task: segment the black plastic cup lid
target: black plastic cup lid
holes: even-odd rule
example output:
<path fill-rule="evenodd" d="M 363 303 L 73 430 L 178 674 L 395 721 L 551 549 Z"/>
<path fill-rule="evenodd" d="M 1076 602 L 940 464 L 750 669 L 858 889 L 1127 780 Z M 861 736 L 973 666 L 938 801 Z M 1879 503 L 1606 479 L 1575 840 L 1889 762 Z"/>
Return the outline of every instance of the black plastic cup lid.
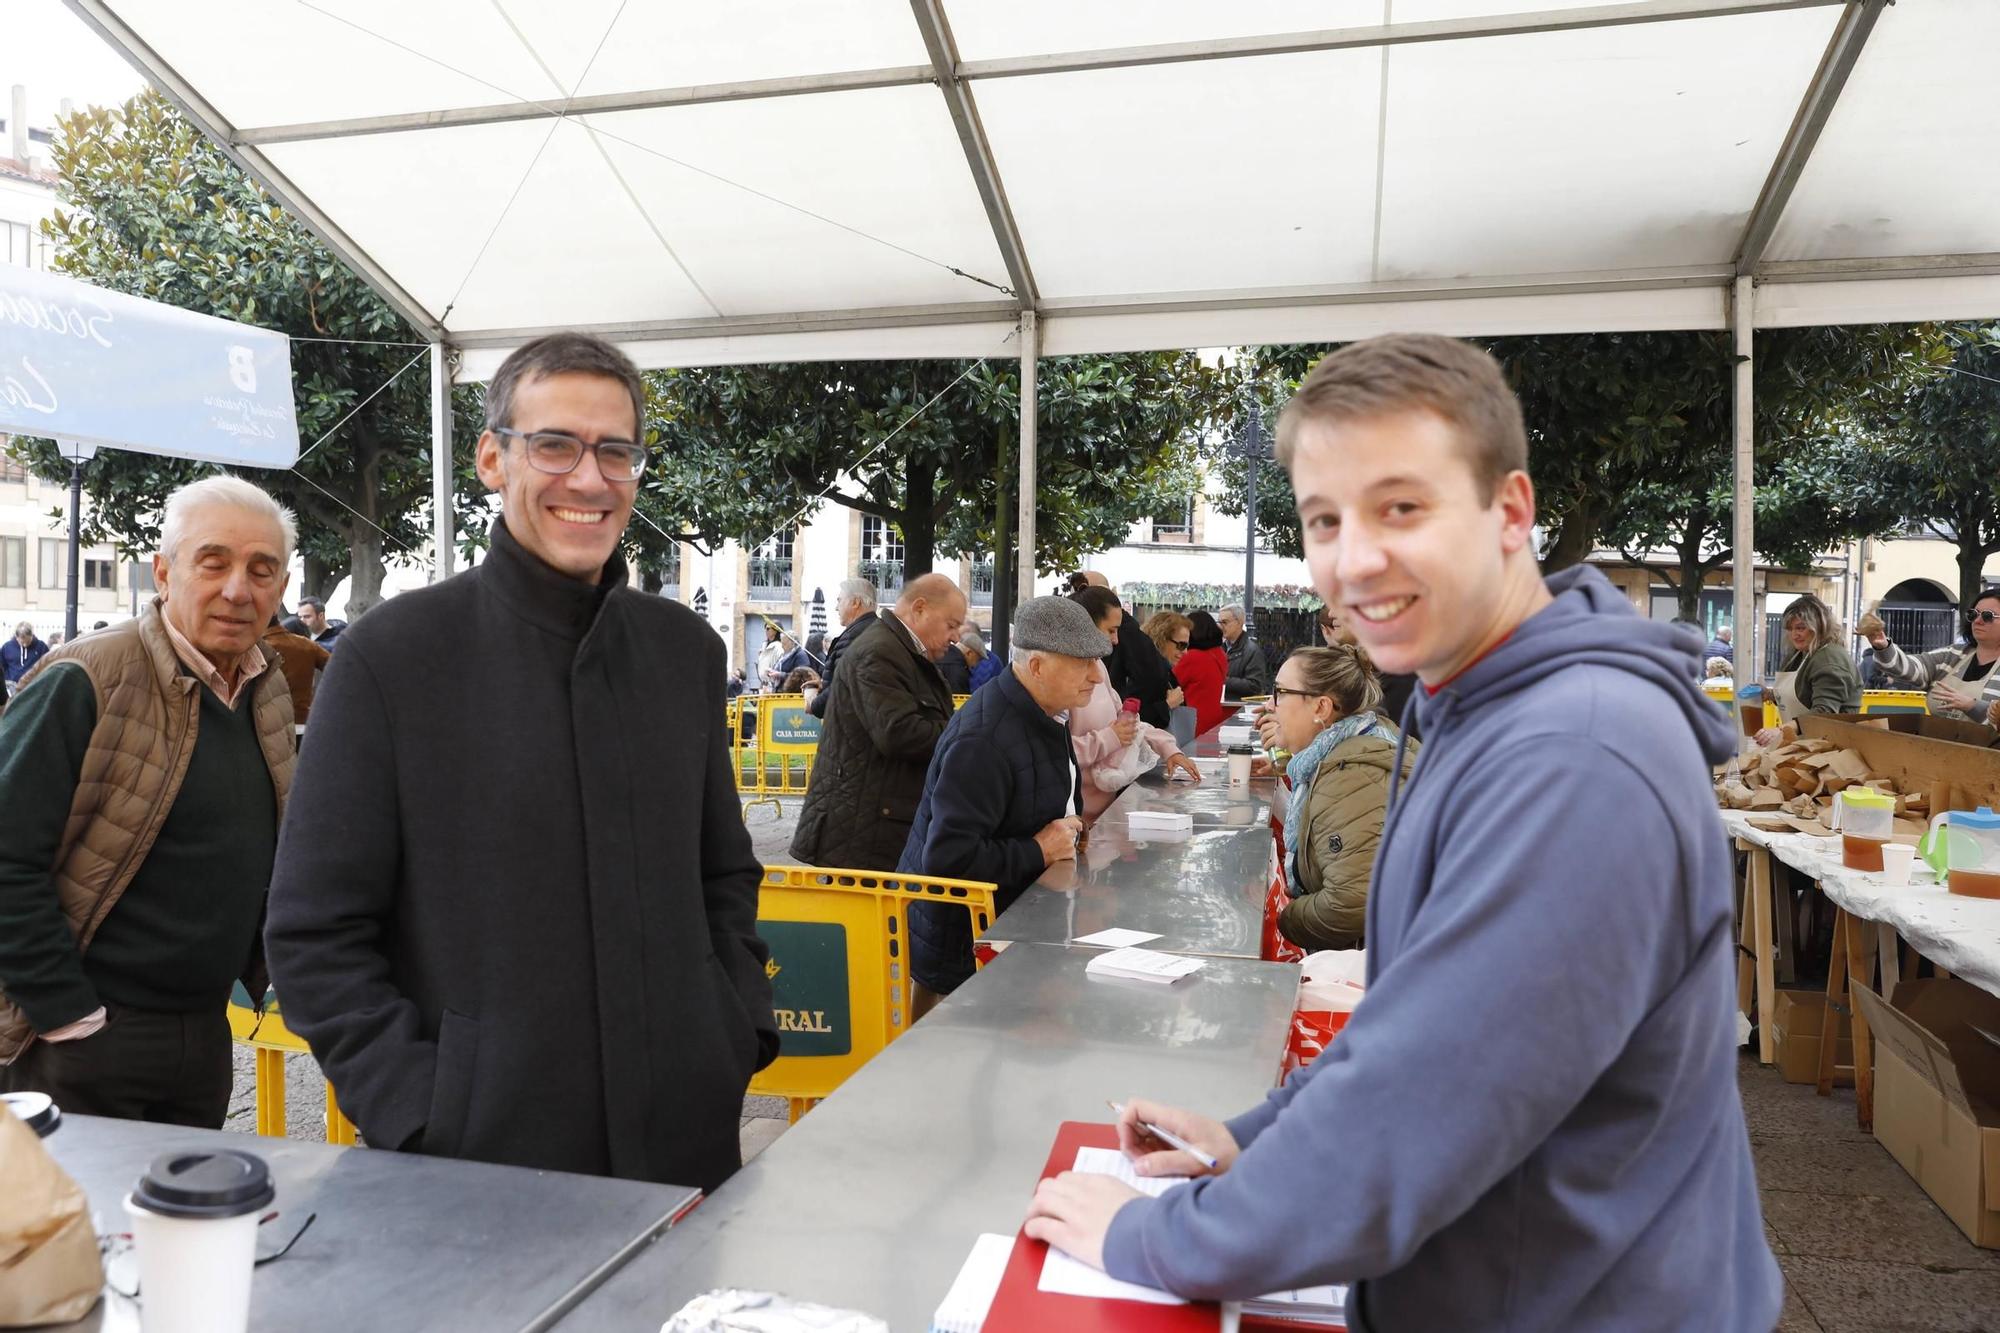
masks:
<path fill-rule="evenodd" d="M 48 1094 L 38 1092 L 0 1093 L 0 1101 L 4 1101 L 11 1111 L 42 1138 L 48 1137 L 61 1124 L 61 1113 L 58 1106 Z"/>
<path fill-rule="evenodd" d="M 1254 755 L 1255 747 L 1247 743 L 1231 744 L 1226 752 L 1231 755 L 1247 754 Z"/>
<path fill-rule="evenodd" d="M 160 1215 L 190 1218 L 231 1218 L 262 1209 L 275 1199 L 275 1188 L 265 1161 L 251 1153 L 228 1149 L 206 1150 L 195 1149 L 165 1154 L 155 1159 L 132 1191 L 135 1204 Z"/>

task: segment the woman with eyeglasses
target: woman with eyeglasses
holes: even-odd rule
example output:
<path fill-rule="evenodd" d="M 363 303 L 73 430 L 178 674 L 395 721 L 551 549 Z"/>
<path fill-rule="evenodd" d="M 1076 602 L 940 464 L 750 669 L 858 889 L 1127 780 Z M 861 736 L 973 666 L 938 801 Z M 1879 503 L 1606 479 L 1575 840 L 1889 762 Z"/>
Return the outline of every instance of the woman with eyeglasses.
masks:
<path fill-rule="evenodd" d="M 1880 616 L 1872 612 L 1861 617 L 1856 629 L 1871 645 L 1877 668 L 1884 678 L 1906 688 L 1927 690 L 1931 715 L 1992 725 L 1996 710 L 2000 710 L 2000 673 L 1993 670 L 1995 661 L 2000 659 L 2000 586 L 1988 586 L 1979 593 L 1969 614 L 1970 651 L 1951 646 L 1919 654 L 1906 653 L 1888 638 Z"/>
<path fill-rule="evenodd" d="M 1763 728 L 1755 737 L 1757 745 L 1768 746 L 1797 737 L 1796 721 L 1806 713 L 1847 714 L 1860 712 L 1862 689 L 1859 674 L 1844 644 L 1832 611 L 1820 598 L 1808 593 L 1787 606 L 1780 622 L 1792 648 L 1777 672 L 1773 690 L 1783 726 Z"/>
<path fill-rule="evenodd" d="M 1354 644 L 1295 650 L 1278 670 L 1271 703 L 1259 718 L 1259 729 L 1273 754 L 1288 752 L 1280 770 L 1290 786 L 1290 799 L 1273 803 L 1283 825 L 1287 903 L 1279 917 L 1279 932 L 1306 951 L 1361 948 L 1374 858 L 1383 827 L 1392 775 L 1399 770 L 1406 781 L 1420 746 L 1414 739 L 1402 745 L 1396 727 L 1375 711 L 1381 699 L 1380 679 L 1365 651 Z"/>
<path fill-rule="evenodd" d="M 1173 642 L 1178 656 L 1171 659 L 1176 680 L 1184 692 L 1186 704 L 1196 710 L 1196 731 L 1203 734 L 1219 724 L 1232 713 L 1222 702 L 1228 671 L 1227 654 L 1219 624 L 1209 612 L 1197 610 L 1187 616 L 1188 629 Z"/>

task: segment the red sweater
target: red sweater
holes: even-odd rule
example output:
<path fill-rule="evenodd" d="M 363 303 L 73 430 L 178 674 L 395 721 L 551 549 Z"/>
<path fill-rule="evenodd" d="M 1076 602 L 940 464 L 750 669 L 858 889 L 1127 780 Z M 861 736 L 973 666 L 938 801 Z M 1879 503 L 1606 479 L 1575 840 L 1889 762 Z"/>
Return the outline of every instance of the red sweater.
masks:
<path fill-rule="evenodd" d="M 1231 712 L 1222 703 L 1228 661 L 1226 651 L 1220 647 L 1186 651 L 1174 667 L 1174 674 L 1185 693 L 1187 706 L 1193 707 L 1197 713 L 1197 733 L 1205 733 L 1222 722 Z"/>

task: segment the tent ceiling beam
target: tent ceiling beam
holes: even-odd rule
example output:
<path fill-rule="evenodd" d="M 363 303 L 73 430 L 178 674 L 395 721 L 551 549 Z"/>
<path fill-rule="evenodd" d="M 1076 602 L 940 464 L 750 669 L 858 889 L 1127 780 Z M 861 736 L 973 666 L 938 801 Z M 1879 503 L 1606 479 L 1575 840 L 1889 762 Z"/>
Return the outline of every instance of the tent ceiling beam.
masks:
<path fill-rule="evenodd" d="M 1840 17 L 1747 222 L 1735 260 L 1738 273 L 1757 275 L 1771 240 L 1814 149 L 1867 40 L 1889 0 L 1852 0 Z"/>
<path fill-rule="evenodd" d="M 573 99 L 566 113 L 558 104 L 526 101 L 375 116 L 250 127 L 234 130 L 230 143 L 250 146 L 531 120 L 563 114 L 581 116 L 751 100 L 1014 77 L 1564 31 L 1721 17 L 1843 4 L 1849 0 L 1637 0 L 1627 3 L 1445 20 L 1400 23 L 970 61 L 915 65 L 592 95 Z M 928 46 L 934 45 L 924 10 L 942 15 L 937 4 L 912 2 Z"/>
<path fill-rule="evenodd" d="M 911 7 L 994 236 L 1006 266 L 1013 291 L 1023 309 L 1033 310 L 1039 296 L 1026 251 L 970 88 L 958 74 L 958 53 L 940 0 L 911 0 Z"/>
<path fill-rule="evenodd" d="M 592 95 L 573 99 L 565 110 L 559 103 L 521 101 L 469 107 L 237 129 L 234 142 L 245 145 L 262 145 L 515 122 L 565 115 L 574 117 L 785 97 L 922 85 L 938 81 L 930 65 L 913 65 L 820 75 L 798 76 Z"/>
<path fill-rule="evenodd" d="M 1849 0 L 1636 0 L 1632 3 L 1376 25 L 971 61 L 959 66 L 959 76 L 971 80 L 1082 72 L 1188 62 L 1394 46 L 1489 37 L 1514 36 L 1712 18 L 1830 6 Z"/>
<path fill-rule="evenodd" d="M 1431 300 L 1467 300 L 1732 287 L 1736 273 L 1730 264 L 1532 275 L 1503 279 L 1484 278 L 1178 293 L 1043 299 L 1038 307 L 1048 319 L 1375 304 Z M 584 325 L 576 327 L 614 341 L 666 340 L 958 325 L 1014 320 L 1020 308 L 1008 300 L 886 308 L 850 309 Z M 2000 253 L 1859 259 L 1769 262 L 1763 269 L 1764 282 L 1798 283 L 2000 274 Z M 451 336 L 454 346 L 469 348 L 511 347 L 550 330 L 539 327 L 456 330 Z"/>
<path fill-rule="evenodd" d="M 379 265 L 259 151 L 232 143 L 235 131 L 225 118 L 101 0 L 64 0 L 67 6 L 139 71 L 224 153 L 310 230 L 418 331 L 431 336 L 442 330 L 439 321 Z"/>

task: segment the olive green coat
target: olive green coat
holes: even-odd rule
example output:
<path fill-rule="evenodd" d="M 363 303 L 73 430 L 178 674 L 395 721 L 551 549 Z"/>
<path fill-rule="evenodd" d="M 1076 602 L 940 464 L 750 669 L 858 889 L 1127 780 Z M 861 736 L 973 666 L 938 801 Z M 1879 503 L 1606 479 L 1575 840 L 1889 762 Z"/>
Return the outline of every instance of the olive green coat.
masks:
<path fill-rule="evenodd" d="M 1296 862 L 1297 880 L 1307 891 L 1286 904 L 1278 918 L 1281 934 L 1307 951 L 1360 948 L 1364 942 L 1366 906 L 1373 866 L 1384 822 L 1390 778 L 1395 758 L 1395 743 L 1367 734 L 1346 741 L 1327 754 L 1314 773 L 1304 815 L 1307 824 L 1297 839 Z M 1402 780 L 1407 781 L 1420 746 L 1413 740 L 1405 748 Z"/>

